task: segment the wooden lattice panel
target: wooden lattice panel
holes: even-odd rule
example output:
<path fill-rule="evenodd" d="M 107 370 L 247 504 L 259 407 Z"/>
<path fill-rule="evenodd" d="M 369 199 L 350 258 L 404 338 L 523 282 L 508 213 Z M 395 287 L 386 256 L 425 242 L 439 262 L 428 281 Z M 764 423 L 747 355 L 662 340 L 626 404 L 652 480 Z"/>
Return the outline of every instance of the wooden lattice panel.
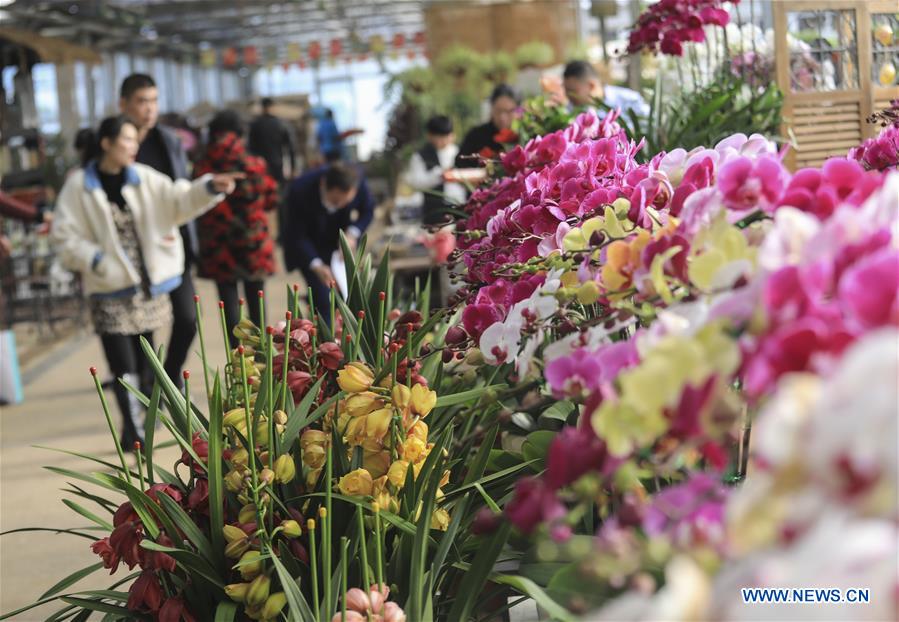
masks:
<path fill-rule="evenodd" d="M 818 101 L 805 104 L 797 102 L 794 106 L 788 123 L 796 143 L 792 159 L 796 168 L 820 165 L 828 157 L 845 155 L 851 148 L 859 144 L 863 139 L 862 116 L 859 103 L 850 101 L 836 102 L 825 102 Z"/>

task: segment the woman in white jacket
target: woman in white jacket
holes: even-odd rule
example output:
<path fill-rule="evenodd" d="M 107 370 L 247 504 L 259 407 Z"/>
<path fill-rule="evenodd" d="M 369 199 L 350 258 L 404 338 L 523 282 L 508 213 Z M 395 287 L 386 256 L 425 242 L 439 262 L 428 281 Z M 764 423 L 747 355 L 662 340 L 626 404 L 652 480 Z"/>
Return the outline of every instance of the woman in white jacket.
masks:
<path fill-rule="evenodd" d="M 101 123 L 92 147 L 87 151 L 83 168 L 69 176 L 59 196 L 52 231 L 52 238 L 62 265 L 81 275 L 95 330 L 100 338 L 112 374 L 136 387 L 143 386 L 149 375 L 140 346 L 141 335 L 152 342 L 152 332 L 172 322 L 172 313 L 168 293 L 179 285 L 184 268 L 184 253 L 177 227 L 214 206 L 233 190 L 240 173 L 208 175 L 191 182 L 184 180 L 174 181 L 149 167 L 134 162 L 139 147 L 137 127 L 124 117 L 109 117 Z M 140 402 L 117 381 L 113 388 L 123 417 L 121 443 L 126 450 L 144 438 Z"/>

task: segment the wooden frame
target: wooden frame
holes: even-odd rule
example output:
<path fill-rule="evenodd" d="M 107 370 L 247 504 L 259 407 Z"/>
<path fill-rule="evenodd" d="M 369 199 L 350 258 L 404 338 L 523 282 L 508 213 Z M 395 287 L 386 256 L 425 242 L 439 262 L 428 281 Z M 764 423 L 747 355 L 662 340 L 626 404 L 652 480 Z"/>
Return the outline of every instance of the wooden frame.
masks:
<path fill-rule="evenodd" d="M 882 87 L 872 81 L 872 14 L 896 13 L 896 0 L 787 0 L 773 3 L 776 52 L 776 82 L 784 94 L 783 125 L 782 134 L 796 142 L 786 157 L 786 164 L 792 168 L 819 165 L 828 157 L 846 154 L 849 149 L 865 139 L 877 135 L 878 126 L 866 122 L 867 118 L 891 99 L 899 98 L 899 86 Z M 791 56 L 788 44 L 788 14 L 798 12 L 816 12 L 841 11 L 851 12 L 855 26 L 854 37 L 856 57 L 857 88 L 822 91 L 793 91 L 791 72 Z"/>

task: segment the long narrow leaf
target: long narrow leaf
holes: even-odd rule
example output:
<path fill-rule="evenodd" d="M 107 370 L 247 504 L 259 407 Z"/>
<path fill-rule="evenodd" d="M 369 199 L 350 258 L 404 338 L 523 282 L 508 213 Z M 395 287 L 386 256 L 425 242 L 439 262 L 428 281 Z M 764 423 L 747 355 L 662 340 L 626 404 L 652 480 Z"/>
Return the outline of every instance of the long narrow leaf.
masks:
<path fill-rule="evenodd" d="M 58 582 L 40 596 L 39 600 L 55 595 L 87 576 L 93 573 L 103 567 L 103 563 L 96 563 L 74 572 Z"/>
<path fill-rule="evenodd" d="M 327 376 L 323 376 L 310 387 L 299 403 L 294 409 L 288 418 L 282 438 L 282 447 L 286 452 L 290 447 L 299 434 L 300 430 L 308 424 L 307 421 L 310 409 L 314 401 L 318 396 L 322 384 Z"/>
<path fill-rule="evenodd" d="M 237 604 L 232 602 L 219 602 L 216 608 L 214 622 L 234 622 L 237 612 Z"/>
<path fill-rule="evenodd" d="M 435 408 L 447 407 L 465 403 L 473 400 L 479 397 L 489 390 L 498 390 L 506 388 L 507 384 L 496 384 L 453 394 L 443 395 L 438 397 Z"/>
<path fill-rule="evenodd" d="M 311 609 L 302 592 L 283 564 L 277 556 L 273 555 L 271 560 L 276 570 L 288 603 L 288 613 L 287 611 L 288 622 L 308 622 L 316 620 Z"/>
<path fill-rule="evenodd" d="M 224 501 L 222 456 L 223 452 L 223 405 L 222 401 L 220 375 L 216 373 L 214 379 L 212 394 L 210 401 L 211 406 L 210 419 L 208 458 L 208 479 L 210 522 L 210 532 L 214 554 L 214 564 L 220 571 L 224 569 L 224 557 L 223 553 L 225 546 L 223 531 L 224 522 L 223 505 Z"/>
<path fill-rule="evenodd" d="M 177 527 L 197 549 L 198 554 L 206 560 L 211 566 L 215 567 L 215 556 L 211 545 L 209 541 L 181 507 L 165 493 L 157 495 L 160 503 Z"/>
<path fill-rule="evenodd" d="M 113 525 L 75 502 L 68 499 L 62 499 L 63 503 L 71 509 L 101 527 L 111 532 L 113 529 Z"/>
<path fill-rule="evenodd" d="M 494 573 L 490 576 L 490 580 L 501 585 L 507 585 L 513 588 L 532 599 L 554 620 L 561 622 L 576 622 L 577 618 L 551 598 L 543 589 L 534 582 L 526 577 Z"/>
<path fill-rule="evenodd" d="M 468 621 L 491 571 L 511 532 L 511 524 L 506 522 L 488 538 L 483 538 L 483 544 L 472 562 L 469 570 L 464 574 L 456 595 L 456 599 L 448 617 L 449 620 L 464 622 Z"/>

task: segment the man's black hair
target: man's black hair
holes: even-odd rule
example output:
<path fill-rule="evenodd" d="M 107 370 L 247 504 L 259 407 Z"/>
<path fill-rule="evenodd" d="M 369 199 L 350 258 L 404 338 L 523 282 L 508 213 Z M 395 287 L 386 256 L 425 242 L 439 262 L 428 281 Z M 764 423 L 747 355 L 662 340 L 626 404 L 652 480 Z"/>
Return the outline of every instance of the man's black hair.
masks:
<path fill-rule="evenodd" d="M 582 60 L 576 60 L 568 63 L 565 67 L 563 73 L 563 79 L 572 78 L 583 80 L 584 79 L 597 79 L 599 76 L 594 66 L 587 62 Z"/>
<path fill-rule="evenodd" d="M 427 134 L 438 136 L 445 136 L 453 133 L 453 123 L 451 119 L 444 115 L 439 115 L 431 117 L 427 122 L 425 128 Z"/>
<path fill-rule="evenodd" d="M 208 129 L 211 138 L 230 132 L 243 137 L 244 129 L 243 123 L 240 117 L 235 111 L 229 110 L 222 110 L 216 114 L 210 122 Z"/>
<path fill-rule="evenodd" d="M 146 74 L 139 73 L 135 73 L 126 77 L 123 81 L 120 88 L 120 98 L 127 100 L 137 91 L 146 88 L 151 88 L 156 87 L 156 83 L 152 77 Z"/>
<path fill-rule="evenodd" d="M 274 100 L 270 97 L 265 97 L 261 99 L 261 106 L 263 109 L 267 109 L 273 107 L 274 105 Z"/>
<path fill-rule="evenodd" d="M 330 164 L 324 175 L 324 184 L 326 190 L 338 189 L 344 192 L 348 192 L 356 188 L 359 181 L 359 174 L 353 167 L 339 162 Z"/>
<path fill-rule="evenodd" d="M 518 98 L 516 93 L 512 87 L 506 84 L 498 84 L 491 93 L 490 98 L 490 104 L 495 103 L 498 98 L 505 97 L 511 98 L 518 104 Z"/>

